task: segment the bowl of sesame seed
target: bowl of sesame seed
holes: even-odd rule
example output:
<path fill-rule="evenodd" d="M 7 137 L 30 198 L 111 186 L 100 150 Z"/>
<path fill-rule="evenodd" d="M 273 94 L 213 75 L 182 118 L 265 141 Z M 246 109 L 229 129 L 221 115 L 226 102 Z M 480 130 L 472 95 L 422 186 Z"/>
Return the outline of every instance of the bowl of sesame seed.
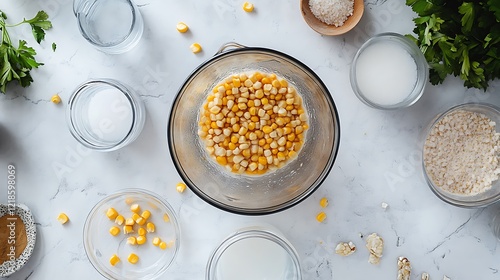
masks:
<path fill-rule="evenodd" d="M 484 207 L 500 200 L 500 183 L 499 179 L 500 169 L 500 126 L 500 109 L 492 105 L 483 103 L 466 103 L 453 107 L 438 115 L 427 129 L 422 153 L 424 177 L 431 189 L 439 198 L 448 203 L 459 207 L 470 208 Z"/>
<path fill-rule="evenodd" d="M 170 154 L 174 165 L 182 179 L 193 192 L 206 202 L 225 211 L 246 215 L 262 215 L 278 212 L 298 204 L 318 189 L 331 170 L 339 148 L 340 130 L 338 112 L 331 94 L 318 76 L 308 67 L 296 59 L 280 51 L 259 47 L 247 47 L 229 42 L 215 56 L 198 67 L 187 79 L 179 90 L 174 100 L 168 121 L 167 138 Z"/>

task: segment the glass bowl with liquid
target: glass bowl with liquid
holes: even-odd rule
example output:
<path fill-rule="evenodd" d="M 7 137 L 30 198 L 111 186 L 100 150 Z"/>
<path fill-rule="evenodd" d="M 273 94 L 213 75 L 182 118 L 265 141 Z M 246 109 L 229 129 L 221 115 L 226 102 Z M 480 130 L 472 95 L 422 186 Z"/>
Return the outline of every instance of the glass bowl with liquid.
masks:
<path fill-rule="evenodd" d="M 138 137 L 142 130 L 146 117 L 144 104 L 138 95 L 126 85 L 116 80 L 110 79 L 100 79 L 87 81 L 76 88 L 68 101 L 67 120 L 71 134 L 84 146 L 91 149 L 99 151 L 112 151 L 123 147 L 131 143 Z"/>
<path fill-rule="evenodd" d="M 118 54 L 126 52 L 136 46 L 143 34 L 144 24 L 141 14 L 136 4 L 131 0 L 73 0 L 73 10 L 77 20 L 80 32 L 85 39 L 100 51 L 111 54 Z"/>
<path fill-rule="evenodd" d="M 381 33 L 371 38 L 363 44 L 356 54 L 351 65 L 350 76 L 350 80 L 353 91 L 360 100 L 367 105 L 374 108 L 387 110 L 408 107 L 416 103 L 423 93 L 428 80 L 428 66 L 425 57 L 415 43 L 408 38 L 400 34 L 394 33 Z"/>
<path fill-rule="evenodd" d="M 206 276 L 205 280 L 231 280 L 235 279 L 244 280 L 266 279 L 281 280 L 302 280 L 300 261 L 298 255 L 291 243 L 287 240 L 277 231 L 262 227 L 249 227 L 238 231 L 227 238 L 215 249 L 210 258 L 207 265 Z"/>

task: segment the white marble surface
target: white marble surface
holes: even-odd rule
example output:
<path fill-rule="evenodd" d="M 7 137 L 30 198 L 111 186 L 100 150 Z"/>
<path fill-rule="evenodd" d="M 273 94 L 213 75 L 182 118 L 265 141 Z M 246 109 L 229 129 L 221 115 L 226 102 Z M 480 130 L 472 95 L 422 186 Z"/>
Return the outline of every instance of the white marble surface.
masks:
<path fill-rule="evenodd" d="M 428 188 L 421 175 L 420 156 L 421 132 L 434 115 L 455 104 L 471 101 L 481 101 L 500 105 L 499 82 L 493 83 L 489 91 L 466 90 L 457 79 L 449 78 L 440 86 L 428 86 L 422 99 L 409 109 L 386 112 L 368 108 L 355 97 L 350 87 L 348 70 L 354 53 L 363 42 L 374 34 L 387 31 L 411 33 L 413 12 L 399 0 L 367 0 L 365 14 L 358 26 L 347 35 L 336 37 L 322 37 L 309 28 L 301 17 L 298 0 L 267 1 L 253 0 L 257 10 L 249 15 L 241 10 L 242 1 L 221 0 L 209 1 L 183 1 L 137 0 L 145 22 L 145 32 L 139 45 L 129 53 L 113 56 L 98 52 L 79 35 L 70 0 L 4 0 L 1 8 L 12 22 L 36 13 L 40 9 L 47 11 L 54 25 L 41 46 L 28 39 L 45 65 L 33 72 L 34 82 L 29 88 L 11 87 L 5 96 L 0 96 L 0 168 L 6 169 L 10 162 L 17 166 L 17 199 L 31 208 L 37 221 L 38 237 L 35 252 L 27 265 L 8 279 L 102 279 L 87 259 L 82 243 L 82 231 L 85 218 L 94 204 L 108 194 L 127 187 L 139 187 L 158 193 L 169 201 L 178 213 L 182 230 L 182 243 L 178 257 L 162 279 L 203 279 L 208 256 L 224 237 L 243 226 L 270 224 L 281 230 L 295 246 L 302 261 L 304 279 L 397 279 L 396 259 L 403 254 L 412 262 L 414 280 L 425 270 L 434 279 L 443 279 L 444 274 L 453 279 L 500 279 L 500 248 L 488 225 L 497 206 L 474 210 L 461 209 L 441 202 Z M 329 88 L 339 110 L 341 125 L 341 146 L 335 165 L 326 181 L 311 197 L 291 209 L 269 216 L 247 217 L 227 213 L 206 204 L 189 191 L 179 195 L 174 186 L 180 180 L 171 161 L 166 143 L 166 121 L 173 98 L 184 80 L 194 68 L 212 56 L 222 44 L 229 41 L 275 49 L 295 57 L 313 69 Z M 66 103 L 73 89 L 88 78 L 113 77 L 127 83 L 140 93 L 147 110 L 147 120 L 141 136 L 132 144 L 118 151 L 107 153 L 80 153 L 78 145 L 69 133 L 65 118 Z M 385 253 L 378 266 L 367 263 L 368 253 L 358 233 L 366 235 L 376 232 L 385 239 Z M 348 257 L 341 257 L 333 253 L 336 242 L 351 240 L 358 246 L 358 252 Z M 330 199 L 326 223 L 315 222 L 319 199 L 324 196 Z M 185 21 L 191 27 L 191 33 L 181 34 L 174 29 L 178 21 Z M 59 212 L 66 212 L 72 221 L 64 226 L 55 221 Z M 199 42 L 205 50 L 196 56 L 189 51 L 189 44 Z M 11 34 L 14 38 L 31 36 L 29 29 L 21 27 Z M 64 104 L 55 105 L 49 101 L 53 93 L 60 94 Z M 66 166 L 66 171 L 59 175 L 53 167 L 59 164 Z M 6 175 L 2 175 L 0 187 L 6 189 Z M 56 53 L 51 50 L 51 42 L 58 43 Z M 390 205 L 385 211 L 380 205 L 383 201 Z M 0 191 L 0 200 L 5 200 L 5 191 Z"/>

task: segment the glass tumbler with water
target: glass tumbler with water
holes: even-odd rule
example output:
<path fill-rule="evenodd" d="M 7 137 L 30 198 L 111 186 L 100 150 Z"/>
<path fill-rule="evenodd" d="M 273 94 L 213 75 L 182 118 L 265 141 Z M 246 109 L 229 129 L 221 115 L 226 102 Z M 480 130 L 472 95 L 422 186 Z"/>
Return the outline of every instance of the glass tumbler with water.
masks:
<path fill-rule="evenodd" d="M 78 24 L 80 31 L 84 38 L 98 49 L 104 52 L 112 54 L 117 54 L 125 52 L 133 48 L 139 41 L 142 35 L 144 27 L 143 21 L 140 13 L 136 5 L 130 0 L 73 0 L 73 8 Z"/>

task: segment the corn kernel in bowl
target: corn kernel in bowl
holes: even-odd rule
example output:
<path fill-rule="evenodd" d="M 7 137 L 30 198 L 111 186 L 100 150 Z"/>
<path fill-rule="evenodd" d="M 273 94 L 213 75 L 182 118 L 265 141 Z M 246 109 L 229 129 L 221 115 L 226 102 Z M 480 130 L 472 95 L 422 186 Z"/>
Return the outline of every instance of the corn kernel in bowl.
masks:
<path fill-rule="evenodd" d="M 308 118 L 300 95 L 285 79 L 279 78 L 273 73 L 266 73 L 255 72 L 236 74 L 228 77 L 218 83 L 208 95 L 200 110 L 198 135 L 203 140 L 206 150 L 215 161 L 235 173 L 257 175 L 279 168 L 294 159 L 304 144 L 305 134 L 308 128 Z"/>

